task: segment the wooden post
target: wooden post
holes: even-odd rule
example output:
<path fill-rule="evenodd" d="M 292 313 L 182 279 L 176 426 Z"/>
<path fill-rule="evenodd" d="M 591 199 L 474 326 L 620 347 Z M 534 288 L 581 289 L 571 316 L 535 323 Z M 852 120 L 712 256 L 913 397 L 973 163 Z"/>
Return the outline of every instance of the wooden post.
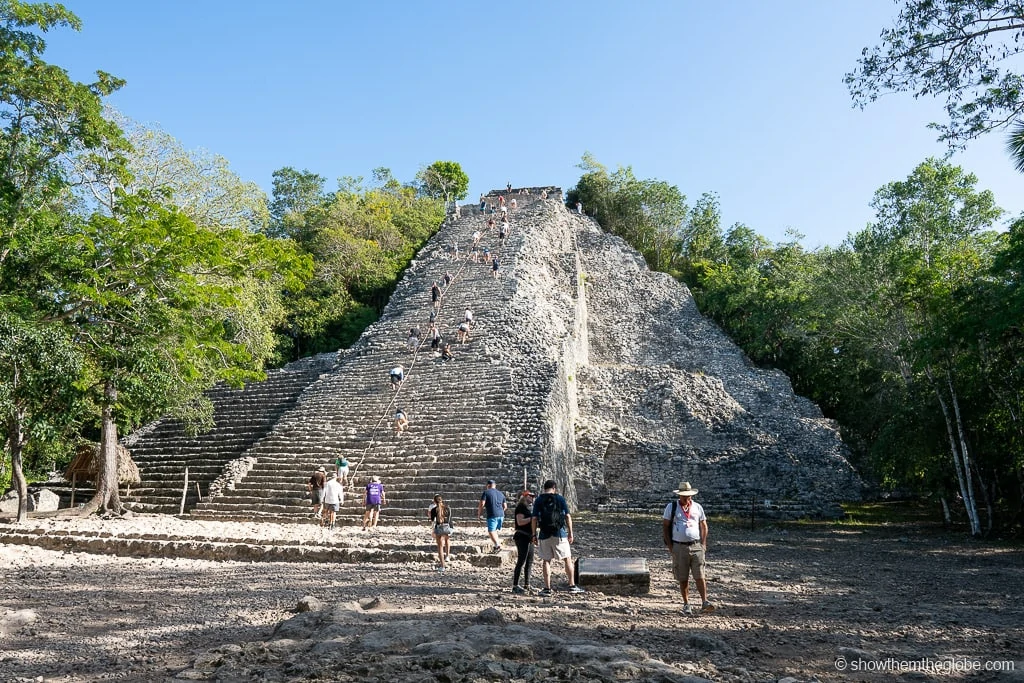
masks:
<path fill-rule="evenodd" d="M 179 514 L 183 514 L 184 512 L 186 498 L 188 486 L 188 468 L 186 465 L 184 472 L 184 483 L 181 501 Z"/>
<path fill-rule="evenodd" d="M 202 502 L 202 496 L 200 491 L 200 487 L 198 483 L 199 482 L 195 482 L 195 487 L 197 492 L 197 496 L 199 501 Z"/>
<path fill-rule="evenodd" d="M 751 530 L 753 531 L 755 528 L 755 499 L 753 495 L 751 498 Z"/>
<path fill-rule="evenodd" d="M 74 508 L 76 488 L 77 472 L 73 472 L 72 485 L 71 499 L 69 508 Z"/>

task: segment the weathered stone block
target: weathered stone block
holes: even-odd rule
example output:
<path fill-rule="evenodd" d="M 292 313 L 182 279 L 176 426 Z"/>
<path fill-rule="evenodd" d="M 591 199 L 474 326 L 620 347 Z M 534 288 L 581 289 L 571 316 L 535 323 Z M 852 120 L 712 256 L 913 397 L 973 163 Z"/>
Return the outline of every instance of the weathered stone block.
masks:
<path fill-rule="evenodd" d="M 38 512 L 49 512 L 56 511 L 59 507 L 60 499 L 57 494 L 47 489 L 43 489 L 30 496 L 29 501 L 29 509 Z"/>
<path fill-rule="evenodd" d="M 608 594 L 623 595 L 637 595 L 650 593 L 650 572 L 645 558 L 578 558 L 577 563 L 577 582 L 584 588 Z"/>

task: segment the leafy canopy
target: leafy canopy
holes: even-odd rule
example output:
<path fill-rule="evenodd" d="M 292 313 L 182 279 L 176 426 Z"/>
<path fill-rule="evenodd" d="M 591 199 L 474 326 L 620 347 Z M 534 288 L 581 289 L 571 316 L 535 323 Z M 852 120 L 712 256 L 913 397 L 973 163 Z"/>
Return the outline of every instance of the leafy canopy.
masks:
<path fill-rule="evenodd" d="M 451 161 L 437 161 L 422 169 L 416 174 L 420 193 L 424 196 L 449 201 L 465 199 L 468 192 L 469 180 L 468 176 L 457 162 Z"/>
<path fill-rule="evenodd" d="M 911 92 L 916 97 L 927 96 L 944 97 L 948 122 L 929 124 L 940 133 L 939 139 L 956 148 L 989 131 L 1019 124 L 1024 113 L 1024 77 L 1019 73 L 1021 52 L 1024 48 L 1024 3 L 1019 0 L 906 0 L 892 28 L 883 29 L 880 45 L 864 49 L 856 70 L 846 75 L 845 80 L 855 103 L 862 107 L 889 92 Z"/>

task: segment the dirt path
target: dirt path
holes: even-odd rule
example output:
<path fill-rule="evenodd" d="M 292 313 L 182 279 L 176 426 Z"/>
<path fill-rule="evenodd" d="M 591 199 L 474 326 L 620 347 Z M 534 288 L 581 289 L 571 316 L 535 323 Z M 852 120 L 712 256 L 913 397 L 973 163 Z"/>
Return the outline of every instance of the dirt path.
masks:
<path fill-rule="evenodd" d="M 1024 549 L 978 543 L 921 526 L 794 525 L 754 530 L 712 521 L 709 572 L 712 598 L 721 607 L 711 615 L 684 618 L 657 519 L 579 514 L 577 556 L 647 557 L 652 571 L 652 593 L 641 598 L 557 593 L 553 599 L 511 595 L 511 568 L 489 569 L 458 562 L 443 576 L 424 563 L 388 565 L 337 565 L 219 562 L 178 559 L 127 559 L 0 544 L 0 681 L 166 680 L 178 677 L 226 680 L 558 680 L 562 679 L 687 680 L 687 676 L 728 681 L 895 680 L 899 674 L 877 669 L 909 662 L 955 670 L 903 674 L 900 680 L 1024 681 Z M 468 657 L 455 640 L 484 648 L 480 613 L 489 607 L 498 627 L 523 638 L 533 637 L 532 650 L 493 648 Z M 409 633 L 419 623 L 425 635 L 416 642 L 372 643 L 366 635 L 398 624 Z M 561 649 L 541 668 L 544 633 L 601 646 Z M 132 523 L 181 534 L 186 522 L 141 516 Z M 325 604 L 324 612 L 295 617 L 296 602 L 311 594 Z M 600 654 L 602 648 L 620 648 L 615 656 L 635 662 L 634 674 Z M 331 656 L 329 644 L 348 652 L 329 669 L 318 668 L 318 658 Z M 379 534 L 413 538 L 423 529 L 382 529 Z M 1013 672 L 984 671 L 1005 661 L 1014 662 Z M 440 653 L 423 646 L 431 638 L 447 643 Z M 378 662 L 371 669 L 357 667 L 360 660 Z M 659 661 L 671 666 L 652 674 Z"/>

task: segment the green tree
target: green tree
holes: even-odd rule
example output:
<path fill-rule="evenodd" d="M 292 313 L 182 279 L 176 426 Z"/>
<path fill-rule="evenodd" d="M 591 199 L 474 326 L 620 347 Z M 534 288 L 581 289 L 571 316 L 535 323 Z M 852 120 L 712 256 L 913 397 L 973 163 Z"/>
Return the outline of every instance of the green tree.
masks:
<path fill-rule="evenodd" d="M 165 192 L 169 200 L 199 226 L 211 228 L 232 228 L 249 231 L 261 231 L 267 228 L 269 217 L 267 195 L 256 183 L 244 181 L 233 171 L 225 158 L 205 150 L 186 150 L 178 140 L 161 129 L 142 125 L 107 106 L 104 115 L 123 131 L 129 148 L 113 150 L 105 148 L 91 152 L 88 156 L 73 159 L 76 168 L 82 176 L 80 186 L 89 191 L 89 198 L 100 205 L 109 215 L 116 200 L 115 191 L 120 190 L 130 195 L 146 192 Z M 105 172 L 114 160 L 99 157 L 113 152 L 123 159 L 127 173 L 114 176 Z"/>
<path fill-rule="evenodd" d="M 297 219 L 304 224 L 300 245 L 314 262 L 314 276 L 305 291 L 290 294 L 287 300 L 288 324 L 279 334 L 280 359 L 289 359 L 316 352 L 333 351 L 349 345 L 380 315 L 401 275 L 419 248 L 436 232 L 444 217 L 443 202 L 422 195 L 412 187 L 404 187 L 395 180 L 387 168 L 374 170 L 375 188 L 365 189 L 360 178 L 342 178 L 329 203 L 313 206 Z"/>
<path fill-rule="evenodd" d="M 301 240 L 307 213 L 313 209 L 327 203 L 330 199 L 324 192 L 325 178 L 308 170 L 298 171 L 291 167 L 284 167 L 273 172 L 272 200 L 269 207 L 270 221 L 268 234 L 275 237 L 291 237 Z"/>
<path fill-rule="evenodd" d="M 467 195 L 469 184 L 469 178 L 459 163 L 452 161 L 437 161 L 420 170 L 416 177 L 420 193 L 425 196 L 437 199 L 442 199 L 447 202 L 465 199 Z"/>
<path fill-rule="evenodd" d="M 80 29 L 80 20 L 61 5 L 0 0 L 0 313 L 6 316 L 9 338 L 5 340 L 5 401 L 4 442 L 22 491 L 21 457 L 45 431 L 44 424 L 60 424 L 60 411 L 50 412 L 42 393 L 51 389 L 59 395 L 47 368 L 36 361 L 53 362 L 53 370 L 69 371 L 72 365 L 55 344 L 66 337 L 48 325 L 41 325 L 38 308 L 39 294 L 47 285 L 47 269 L 62 225 L 66 223 L 71 205 L 71 159 L 94 150 L 107 149 L 112 157 L 126 146 L 117 126 L 102 117 L 102 97 L 116 90 L 123 82 L 101 71 L 93 84 L 74 82 L 63 69 L 42 60 L 46 45 L 41 35 L 55 28 Z M 18 358 L 21 353 L 36 353 L 36 359 Z M 116 164 L 110 164 L 110 172 L 117 172 Z M 74 374 L 63 378 L 74 382 Z"/>
<path fill-rule="evenodd" d="M 1024 173 L 1024 122 L 1020 122 L 1015 127 L 1008 138 L 1007 145 L 1007 152 L 1013 161 L 1017 171 Z"/>
<path fill-rule="evenodd" d="M 85 507 L 87 512 L 99 507 L 120 512 L 116 458 L 118 420 L 130 426 L 166 413 L 195 414 L 195 407 L 203 404 L 202 392 L 218 380 L 236 384 L 261 377 L 262 359 L 224 312 L 237 309 L 245 299 L 243 273 L 261 279 L 284 278 L 283 286 L 294 286 L 302 278 L 303 259 L 290 259 L 277 243 L 263 236 L 234 229 L 209 230 L 197 226 L 182 212 L 141 195 L 121 197 L 112 216 L 98 213 L 70 225 L 61 239 L 61 259 L 50 261 L 51 288 L 40 293 L 40 302 L 51 301 L 47 320 L 71 326 L 86 360 L 95 403 L 100 406 L 102 456 L 96 497 Z"/>
<path fill-rule="evenodd" d="M 117 126 L 102 117 L 102 98 L 120 87 L 124 82 L 98 71 L 98 79 L 93 85 L 74 82 L 62 68 L 43 62 L 45 42 L 39 34 L 57 27 L 81 28 L 79 19 L 59 4 L 25 3 L 18 0 L 0 0 L 0 182 L 0 269 L 4 266 L 12 251 L 33 243 L 38 232 L 53 226 L 53 212 L 59 213 L 68 189 L 67 172 L 62 160 L 82 151 L 104 147 L 124 147 Z"/>
<path fill-rule="evenodd" d="M 242 181 L 230 168 L 226 159 L 203 150 L 189 151 L 170 135 L 158 129 L 147 128 L 108 108 L 107 112 L 125 132 L 130 146 L 126 149 L 101 148 L 71 159 L 80 179 L 77 185 L 84 196 L 83 211 L 93 209 L 112 216 L 118 203 L 126 196 L 162 197 L 165 203 L 174 206 L 200 228 L 217 232 L 231 230 L 252 233 L 262 231 L 268 226 L 267 196 L 255 183 Z M 275 329 L 286 319 L 280 289 L 285 279 L 267 279 L 246 271 L 236 277 L 240 297 L 221 313 L 239 339 L 243 339 L 255 358 L 265 359 L 273 355 L 277 342 Z M 297 257 L 293 243 L 281 241 L 261 251 L 269 257 L 282 259 L 282 266 L 287 273 Z M 272 272 L 277 263 L 265 263 L 255 268 L 253 273 Z M 124 172 L 111 173 L 114 163 L 111 154 L 123 163 Z M 292 279 L 291 287 L 300 289 Z"/>
<path fill-rule="evenodd" d="M 567 202 L 571 207 L 577 200 L 582 203 L 588 214 L 596 218 L 604 230 L 621 237 L 643 254 L 651 268 L 664 271 L 672 269 L 678 261 L 688 209 L 685 196 L 673 185 L 654 179 L 642 180 L 636 178 L 631 167 L 621 167 L 611 174 L 587 152 L 578 165 L 584 172 L 574 188 L 567 193 Z"/>
<path fill-rule="evenodd" d="M 964 387 L 974 380 L 964 373 L 964 358 L 970 349 L 950 312 L 957 309 L 957 292 L 971 288 L 990 263 L 996 240 L 991 229 L 1001 214 L 990 192 L 975 190 L 977 178 L 945 162 L 931 159 L 918 166 L 905 181 L 890 183 L 878 191 L 873 202 L 877 221 L 849 241 L 853 261 L 861 274 L 855 281 L 857 287 L 831 293 L 829 304 L 837 313 L 834 325 L 870 354 L 870 361 L 886 371 L 920 409 L 918 424 L 926 424 L 936 415 L 940 416 L 950 465 L 974 535 L 982 533 L 977 502 L 979 470 L 974 461 L 971 432 L 962 395 Z M 843 338 L 835 342 L 842 349 Z"/>
<path fill-rule="evenodd" d="M 910 92 L 916 97 L 929 96 L 944 97 L 948 122 L 929 124 L 940 132 L 939 139 L 956 148 L 986 132 L 1015 124 L 1024 125 L 1024 77 L 1015 71 L 1024 45 L 1024 4 L 1018 0 L 906 0 L 892 28 L 883 29 L 880 45 L 864 49 L 856 70 L 846 75 L 845 80 L 855 103 L 862 107 L 889 92 Z"/>
<path fill-rule="evenodd" d="M 27 483 L 23 470 L 23 453 L 30 440 L 39 443 L 61 438 L 77 423 L 79 393 L 73 382 L 80 376 L 82 359 L 64 327 L 56 325 L 41 325 L 34 321 L 23 319 L 11 313 L 0 311 L 0 414 L 5 434 L 4 449 L 10 453 L 12 481 L 19 496 L 18 522 L 23 521 L 27 511 Z"/>

